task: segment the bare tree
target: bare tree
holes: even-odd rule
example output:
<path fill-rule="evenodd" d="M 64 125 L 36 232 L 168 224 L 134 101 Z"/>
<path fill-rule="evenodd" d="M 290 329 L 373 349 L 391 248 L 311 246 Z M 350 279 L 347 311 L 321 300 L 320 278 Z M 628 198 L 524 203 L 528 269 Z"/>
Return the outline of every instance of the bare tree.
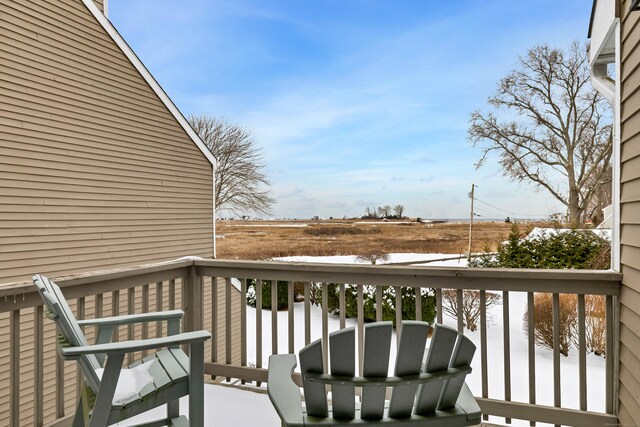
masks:
<path fill-rule="evenodd" d="M 457 290 L 453 289 L 445 289 L 442 293 L 442 308 L 444 312 L 455 318 L 461 313 L 465 327 L 469 330 L 474 332 L 477 328 L 477 324 L 481 313 L 481 304 L 480 291 L 476 290 L 463 290 L 462 306 L 459 308 Z M 485 308 L 501 303 L 501 295 L 491 292 L 485 292 Z"/>
<path fill-rule="evenodd" d="M 497 153 L 505 175 L 516 181 L 528 181 L 548 192 L 568 208 L 570 224 L 576 225 L 585 219 L 585 212 L 596 192 L 599 183 L 606 179 L 606 170 L 612 154 L 612 128 L 609 110 L 602 96 L 589 85 L 589 66 L 585 47 L 575 42 L 567 51 L 552 48 L 546 45 L 537 46 L 529 50 L 527 56 L 519 58 L 518 67 L 500 81 L 497 91 L 488 101 L 493 110 L 489 112 L 474 111 L 471 115 L 468 136 L 473 145 L 482 147 L 482 155 L 476 166 L 480 167 L 491 153 Z M 504 110 L 508 118 L 517 113 L 517 119 L 499 120 L 496 115 L 498 110 Z"/>
<path fill-rule="evenodd" d="M 215 172 L 215 201 L 217 209 L 226 209 L 235 213 L 253 212 L 257 214 L 267 214 L 275 201 L 269 196 L 268 191 L 269 182 L 264 172 L 266 166 L 262 152 L 251 135 L 250 131 L 211 116 L 205 114 L 198 116 L 191 115 L 188 119 L 191 125 L 217 160 L 217 168 Z"/>
<path fill-rule="evenodd" d="M 389 254 L 381 250 L 373 249 L 360 254 L 356 257 L 356 261 L 369 262 L 374 265 L 378 262 L 385 262 L 389 260 Z"/>
<path fill-rule="evenodd" d="M 377 208 L 377 210 L 379 217 L 384 218 L 390 217 L 392 209 L 391 206 L 387 205 L 384 206 L 381 206 Z"/>
<path fill-rule="evenodd" d="M 399 205 L 394 206 L 394 208 L 393 208 L 395 216 L 399 219 L 403 218 L 403 216 L 405 208 L 403 205 L 397 204 Z"/>

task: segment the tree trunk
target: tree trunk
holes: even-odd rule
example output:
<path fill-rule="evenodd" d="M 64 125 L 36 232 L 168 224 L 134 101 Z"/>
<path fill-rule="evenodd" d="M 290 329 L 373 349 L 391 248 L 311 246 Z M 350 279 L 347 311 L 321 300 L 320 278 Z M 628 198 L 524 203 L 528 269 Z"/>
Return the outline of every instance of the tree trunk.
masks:
<path fill-rule="evenodd" d="M 579 192 L 574 186 L 570 186 L 569 198 L 569 202 L 568 206 L 569 210 L 569 218 L 568 225 L 571 227 L 578 227 L 581 225 L 582 217 L 582 209 L 580 209 L 579 196 Z"/>

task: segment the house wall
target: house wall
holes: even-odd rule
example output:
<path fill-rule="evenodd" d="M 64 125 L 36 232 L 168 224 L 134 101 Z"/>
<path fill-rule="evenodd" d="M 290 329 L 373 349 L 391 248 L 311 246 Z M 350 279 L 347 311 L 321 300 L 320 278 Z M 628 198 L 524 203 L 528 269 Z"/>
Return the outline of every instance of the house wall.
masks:
<path fill-rule="evenodd" d="M 53 276 L 174 259 L 187 255 L 213 257 L 212 207 L 213 203 L 212 166 L 143 78 L 86 7 L 81 0 L 0 0 L 0 283 L 28 280 L 36 272 Z M 21 398 L 21 425 L 32 424 L 32 391 L 28 377 L 33 374 L 33 314 L 25 310 L 21 314 Z M 45 422 L 55 419 L 55 357 L 54 334 L 51 323 L 45 319 Z M 0 366 L 0 425 L 8 425 L 8 366 Z M 73 410 L 75 392 L 74 364 L 66 364 L 66 372 L 72 378 L 65 383 L 66 414 Z M 0 314 L 0 343 L 9 343 L 9 316 Z M 218 301 L 224 304 L 224 291 L 221 287 Z M 91 304 L 87 303 L 87 318 L 93 315 Z M 0 346 L 0 354 L 8 352 L 7 346 Z"/>
<path fill-rule="evenodd" d="M 54 276 L 79 271 L 176 258 L 185 255 L 212 256 L 212 169 L 210 164 L 120 50 L 79 0 L 46 1 L 17 0 L 2 4 L 2 12 L 6 17 L 0 37 L 0 53 L 2 60 L 2 76 L 0 83 L 0 283 L 25 280 L 36 270 Z"/>
<path fill-rule="evenodd" d="M 640 425 L 640 12 L 629 12 L 630 0 L 620 1 L 621 37 L 621 183 L 621 259 L 623 279 L 620 301 L 619 419 L 622 425 Z"/>

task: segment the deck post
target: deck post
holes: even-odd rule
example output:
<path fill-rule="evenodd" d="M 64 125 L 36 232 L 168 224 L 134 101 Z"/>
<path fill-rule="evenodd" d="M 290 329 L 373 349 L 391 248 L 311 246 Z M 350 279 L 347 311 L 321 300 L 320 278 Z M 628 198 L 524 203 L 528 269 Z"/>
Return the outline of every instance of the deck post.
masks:
<path fill-rule="evenodd" d="M 183 309 L 185 313 L 184 318 L 183 328 L 184 332 L 202 330 L 204 326 L 203 317 L 203 281 L 197 270 L 196 266 L 192 266 L 188 268 L 188 275 L 184 278 L 183 295 Z"/>

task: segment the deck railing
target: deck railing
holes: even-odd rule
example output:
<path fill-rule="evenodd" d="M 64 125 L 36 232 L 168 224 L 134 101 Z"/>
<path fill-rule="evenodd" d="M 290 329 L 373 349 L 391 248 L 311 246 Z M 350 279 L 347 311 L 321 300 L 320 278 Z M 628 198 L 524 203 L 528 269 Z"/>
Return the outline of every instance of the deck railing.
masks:
<path fill-rule="evenodd" d="M 479 347 L 476 356 L 477 399 L 485 415 L 499 417 L 505 424 L 517 419 L 560 425 L 583 426 L 602 426 L 615 423 L 617 370 L 617 299 L 621 277 L 618 273 L 599 271 L 572 271 L 345 265 L 188 259 L 175 262 L 86 274 L 56 279 L 66 297 L 73 302 L 78 317 L 115 315 L 134 312 L 181 308 L 185 311 L 183 330 L 209 329 L 215 334 L 209 348 L 205 371 L 207 375 L 260 383 L 266 381 L 265 359 L 269 354 L 294 352 L 313 339 L 327 337 L 331 329 L 355 325 L 361 338 L 364 325 L 365 292 L 374 295 L 376 320 L 382 317 L 383 289 L 393 288 L 397 328 L 402 317 L 402 290 L 413 292 L 418 319 L 425 292 L 435 297 L 437 322 L 451 322 L 462 332 L 474 334 Z M 9 391 L 0 395 L 0 425 L 69 425 L 78 386 L 73 364 L 64 364 L 54 350 L 55 335 L 50 322 L 42 320 L 41 300 L 30 283 L 0 286 L 0 337 L 7 334 L 10 344 L 8 351 L 0 351 L 0 363 L 9 377 Z M 527 332 L 514 323 L 514 299 L 526 302 L 525 315 L 534 320 L 536 293 L 551 293 L 551 350 L 544 350 L 536 344 L 533 322 L 526 323 Z M 260 286 L 267 281 L 286 282 L 287 305 L 283 311 L 255 309 L 244 304 L 250 282 Z M 588 324 L 591 317 L 584 304 L 592 294 L 603 298 L 605 307 L 605 360 L 588 354 Z M 567 365 L 560 351 L 565 317 L 564 294 L 575 296 L 575 345 L 577 372 L 563 372 Z M 461 306 L 467 296 L 464 291 L 474 291 L 478 298 L 480 314 L 477 332 L 467 332 L 461 310 L 455 320 L 443 314 L 444 305 L 455 303 Z M 145 325 L 139 330 L 127 328 L 118 332 L 115 339 L 125 339 L 162 334 L 161 325 Z M 515 331 L 526 335 L 527 361 L 514 360 L 512 345 Z M 346 319 L 347 289 L 355 289 L 357 309 L 355 319 Z M 502 309 L 487 309 L 487 294 L 501 295 Z M 338 314 L 331 314 L 328 306 L 329 292 L 337 292 Z M 577 402 L 567 402 L 562 391 L 568 387 L 576 390 Z M 503 326 L 498 337 L 489 333 L 492 312 L 494 324 Z M 271 306 L 277 306 L 277 286 L 271 286 Z M 313 292 L 319 292 L 319 308 L 311 305 Z M 262 307 L 262 292 L 255 292 L 256 306 Z M 591 408 L 592 396 L 602 397 L 602 403 Z M 550 402 L 538 403 L 540 395 L 553 396 Z M 539 367 L 540 362 L 550 363 L 551 372 Z M 296 291 L 304 296 L 304 302 L 295 302 Z M 500 373 L 501 384 L 495 385 L 496 371 Z M 539 381 L 545 374 L 551 381 Z M 131 361 L 143 355 L 132 355 Z"/>

